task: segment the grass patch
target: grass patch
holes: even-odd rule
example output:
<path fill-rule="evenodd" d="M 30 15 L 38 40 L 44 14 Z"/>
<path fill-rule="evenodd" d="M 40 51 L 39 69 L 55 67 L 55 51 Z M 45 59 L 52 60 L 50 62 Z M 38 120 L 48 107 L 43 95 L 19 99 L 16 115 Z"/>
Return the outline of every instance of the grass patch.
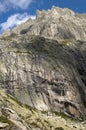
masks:
<path fill-rule="evenodd" d="M 8 97 L 14 101 L 21 106 L 23 106 L 23 104 L 15 98 L 12 96 L 8 94 L 7 95 Z"/>
<path fill-rule="evenodd" d="M 11 122 L 8 118 L 4 116 L 0 116 L 0 122 L 4 123 L 13 124 L 13 122 Z"/>

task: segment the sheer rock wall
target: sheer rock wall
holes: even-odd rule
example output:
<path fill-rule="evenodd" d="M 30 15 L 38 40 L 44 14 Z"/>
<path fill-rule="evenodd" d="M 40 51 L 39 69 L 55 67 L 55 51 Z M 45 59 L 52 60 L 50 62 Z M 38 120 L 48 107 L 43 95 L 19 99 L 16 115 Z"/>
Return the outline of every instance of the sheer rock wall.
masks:
<path fill-rule="evenodd" d="M 46 39 L 42 37 L 37 36 L 33 36 L 26 34 L 22 35 L 11 35 L 7 37 L 2 37 L 0 40 L 0 82 L 3 89 L 8 93 L 12 95 L 18 99 L 20 101 L 25 104 L 27 104 L 33 107 L 43 111 L 49 111 L 47 110 L 62 112 L 70 115 L 73 116 L 79 117 L 84 115 L 84 107 L 83 103 L 86 102 L 86 64 L 85 60 L 86 54 L 86 42 L 76 41 L 58 41 Z"/>

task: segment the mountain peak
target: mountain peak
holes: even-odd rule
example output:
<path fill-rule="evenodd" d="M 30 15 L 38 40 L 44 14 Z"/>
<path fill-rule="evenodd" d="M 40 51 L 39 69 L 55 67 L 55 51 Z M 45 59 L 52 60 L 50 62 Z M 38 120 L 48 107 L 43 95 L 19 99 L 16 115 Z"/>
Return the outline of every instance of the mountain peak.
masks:
<path fill-rule="evenodd" d="M 16 27 L 11 31 L 9 30 L 4 32 L 4 33 L 0 38 L 0 124 L 0 128 L 8 130 L 8 129 L 15 130 L 13 129 L 20 130 L 52 130 L 72 130 L 76 129 L 78 130 L 83 129 L 81 130 L 86 130 L 86 41 L 82 41 L 86 39 L 86 15 L 77 14 L 72 11 L 68 9 L 63 9 L 53 6 L 51 10 L 45 11 L 46 10 L 41 11 L 37 10 L 36 15 L 36 19 L 34 20 L 29 19 L 24 23 Z M 68 117 L 72 119 L 77 119 L 77 125 L 74 121 L 71 122 Z M 82 120 L 85 122 L 78 122 L 78 119 L 82 121 Z"/>
<path fill-rule="evenodd" d="M 75 13 L 71 10 L 66 8 L 62 8 L 64 9 L 54 6 L 52 6 L 51 10 L 46 10 L 48 11 L 42 10 L 44 11 L 37 10 L 36 13 L 36 19 L 41 19 L 39 18 L 44 19 L 49 17 L 56 18 L 60 18 L 61 17 L 68 18 L 68 19 L 75 16 Z"/>
<path fill-rule="evenodd" d="M 85 42 L 86 38 L 86 17 L 85 17 L 86 15 L 81 14 L 77 14 L 72 11 L 72 10 L 65 8 L 61 8 L 53 6 L 51 9 L 52 10 L 41 10 L 43 11 L 37 10 L 36 13 L 36 19 L 31 21 L 29 20 L 26 22 L 16 27 L 11 31 L 14 33 L 23 34 L 27 33 L 31 35 L 38 35 L 42 36 L 46 38 L 53 39 L 69 39 L 80 40 L 84 40 Z"/>

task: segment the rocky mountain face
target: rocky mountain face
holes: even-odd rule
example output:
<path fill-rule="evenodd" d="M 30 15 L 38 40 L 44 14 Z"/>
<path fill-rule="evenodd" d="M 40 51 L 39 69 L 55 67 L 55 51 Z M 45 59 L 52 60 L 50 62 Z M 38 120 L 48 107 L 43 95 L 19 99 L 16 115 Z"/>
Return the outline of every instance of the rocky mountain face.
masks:
<path fill-rule="evenodd" d="M 69 39 L 84 40 L 85 42 L 86 38 L 86 14 L 77 14 L 70 10 L 65 8 L 63 9 L 56 7 L 52 7 L 52 9 L 47 11 L 41 11 L 37 10 L 36 13 L 36 19 L 34 20 L 28 20 L 26 23 L 22 24 L 14 29 L 13 32 L 20 34 L 23 34 L 27 32 L 29 34 L 35 35 L 39 35 L 47 38 L 54 39 L 52 38 L 57 39 Z"/>
<path fill-rule="evenodd" d="M 52 130 L 77 130 L 85 130 L 86 126 L 86 122 L 84 121 L 78 121 L 70 118 L 70 119 L 66 116 L 62 114 L 56 113 L 51 113 L 47 111 L 46 112 L 42 112 L 32 108 L 32 107 L 25 105 L 16 100 L 15 98 L 10 95 L 6 94 L 0 87 L 0 130 Z"/>
<path fill-rule="evenodd" d="M 26 122 L 23 123 L 25 127 L 27 123 L 27 118 L 29 121 L 29 116 L 26 111 L 26 107 L 21 108 L 25 110 L 26 115 L 22 115 L 21 109 L 15 110 L 20 107 L 20 103 L 30 106 L 27 111 L 31 110 L 35 112 L 38 110 L 37 115 L 41 112 L 41 117 L 33 117 L 35 121 L 33 120 L 31 128 L 27 129 L 36 130 L 36 128 L 32 128 L 33 126 L 37 127 L 37 130 L 43 129 L 44 130 L 51 129 L 50 126 L 55 130 L 58 130 L 59 128 L 56 129 L 57 126 L 53 126 L 51 122 L 48 128 L 41 128 L 36 126 L 37 119 L 42 118 L 42 112 L 49 113 L 47 112 L 56 113 L 63 113 L 68 116 L 80 119 L 81 118 L 85 119 L 86 111 L 86 40 L 86 15 L 76 14 L 72 11 L 68 9 L 61 9 L 54 6 L 51 10 L 45 11 L 37 11 L 36 18 L 35 20 L 29 20 L 25 23 L 14 28 L 13 30 L 3 34 L 0 38 L 0 86 L 4 91 L 5 95 L 8 94 L 4 99 L 3 95 L 1 100 L 0 107 L 4 106 L 5 112 L 12 108 L 10 113 L 17 113 L 18 117 L 21 113 L 21 121 L 23 117 Z M 11 100 L 16 99 L 18 106 L 13 107 L 13 101 L 10 102 L 5 100 L 9 95 L 13 96 Z M 54 120 L 58 117 L 54 118 L 52 115 L 52 122 L 58 124 L 58 121 Z M 72 130 L 76 129 L 76 128 L 69 128 L 70 122 L 68 128 L 64 127 L 65 130 Z M 84 130 L 86 127 L 80 127 Z M 0 94 L 1 96 L 2 92 L 1 90 Z M 10 108 L 8 109 L 6 111 L 6 108 Z M 80 128 L 76 127 L 79 130 Z M 41 123 L 43 125 L 42 120 Z M 13 109 L 15 112 L 12 111 Z M 61 122 L 62 118 L 60 121 Z"/>

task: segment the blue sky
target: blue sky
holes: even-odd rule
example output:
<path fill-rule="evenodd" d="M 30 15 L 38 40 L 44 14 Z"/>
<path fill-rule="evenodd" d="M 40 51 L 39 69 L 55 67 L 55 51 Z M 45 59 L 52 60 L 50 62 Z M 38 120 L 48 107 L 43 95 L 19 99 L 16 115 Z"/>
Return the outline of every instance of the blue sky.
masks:
<path fill-rule="evenodd" d="M 35 14 L 37 9 L 41 10 L 45 9 L 44 10 L 50 9 L 53 5 L 64 8 L 69 8 L 78 13 L 86 13 L 86 0 L 0 0 L 0 32 L 2 32 L 2 31 L 7 29 L 12 28 L 17 24 L 20 24 L 24 22 L 29 18 L 30 18 L 30 17 L 34 19 L 35 18 Z"/>

